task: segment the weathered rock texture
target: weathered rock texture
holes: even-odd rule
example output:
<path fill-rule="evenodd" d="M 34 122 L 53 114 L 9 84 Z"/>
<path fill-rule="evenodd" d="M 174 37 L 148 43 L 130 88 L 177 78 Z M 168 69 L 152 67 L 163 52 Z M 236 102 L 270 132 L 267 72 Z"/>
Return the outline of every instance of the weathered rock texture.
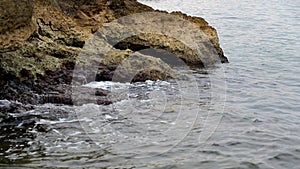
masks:
<path fill-rule="evenodd" d="M 142 12 L 154 12 L 167 14 L 166 12 L 156 11 L 149 7 L 139 3 L 135 0 L 0 0 L 0 73 L 1 77 L 0 84 L 0 99 L 7 99 L 18 100 L 23 102 L 38 103 L 37 98 L 42 95 L 46 95 L 49 93 L 58 93 L 57 98 L 66 96 L 62 87 L 71 83 L 73 70 L 76 62 L 81 62 L 78 58 L 87 40 L 106 23 L 130 14 Z M 199 58 L 193 58 L 194 53 L 183 44 L 173 39 L 157 34 L 152 35 L 146 34 L 130 37 L 115 45 L 111 52 L 106 54 L 99 60 L 94 60 L 99 62 L 98 73 L 95 78 L 99 80 L 112 80 L 114 71 L 122 61 L 122 59 L 127 58 L 131 53 L 133 57 L 143 58 L 145 62 L 143 70 L 142 66 L 131 80 L 135 81 L 150 79 L 154 80 L 173 77 L 178 74 L 160 59 L 134 52 L 148 47 L 162 49 L 166 50 L 177 55 L 185 61 L 203 66 L 203 64 Z M 212 43 L 222 62 L 227 62 L 226 58 L 223 54 L 218 42 L 218 38 L 216 30 L 212 27 L 202 18 L 188 16 L 179 12 L 173 12 L 171 15 L 177 16 L 193 23 L 197 28 L 205 33 L 210 43 Z M 129 65 L 134 63 L 127 62 Z"/>
<path fill-rule="evenodd" d="M 31 0 L 12 0 L 8 1 L 4 0 L 0 0 L 0 16 L 1 14 L 0 23 L 0 32 L 3 33 L 7 31 L 12 30 L 28 25 L 31 21 L 31 20 L 33 13 L 33 4 Z"/>

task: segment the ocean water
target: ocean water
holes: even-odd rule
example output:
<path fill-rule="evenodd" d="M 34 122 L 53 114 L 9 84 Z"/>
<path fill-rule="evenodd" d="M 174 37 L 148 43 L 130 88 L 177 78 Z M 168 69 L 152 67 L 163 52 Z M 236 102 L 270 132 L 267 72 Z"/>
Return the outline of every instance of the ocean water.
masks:
<path fill-rule="evenodd" d="M 49 104 L 33 106 L 28 106 L 20 111 L 13 111 L 9 115 L 13 118 L 4 120 L 1 115 L 1 136 L 0 167 L 31 168 L 102 168 L 242 168 L 283 168 L 300 169 L 300 47 L 300 2 L 291 0 L 253 1 L 246 0 L 238 1 L 229 0 L 225 1 L 217 0 L 212 1 L 204 0 L 185 1 L 179 0 L 157 0 L 149 1 L 140 1 L 155 8 L 170 11 L 182 11 L 188 14 L 205 18 L 218 32 L 221 46 L 229 60 L 229 64 L 218 65 L 213 68 L 184 70 L 185 78 L 166 81 L 149 81 L 136 83 L 93 82 L 85 85 L 94 88 L 104 88 L 124 99 L 108 106 L 89 104 L 78 106 L 55 105 Z M 11 111 L 8 107 L 17 103 L 10 101 L 0 101 L 0 108 Z M 10 119 L 18 119 L 15 123 Z"/>
<path fill-rule="evenodd" d="M 247 168 L 255 167 L 266 168 L 300 168 L 300 156 L 299 152 L 300 144 L 300 78 L 300 31 L 300 1 L 285 1 L 276 0 L 266 1 L 250 1 L 246 0 L 238 1 L 231 0 L 225 1 L 216 0 L 212 1 L 205 0 L 185 1 L 177 0 L 167 1 L 142 1 L 157 9 L 171 11 L 178 10 L 193 15 L 203 17 L 213 26 L 217 29 L 220 38 L 220 42 L 225 54 L 229 58 L 230 64 L 225 65 L 225 75 L 227 87 L 226 103 L 222 119 L 211 139 L 218 146 L 209 148 L 220 154 L 209 160 L 211 164 L 225 168 L 234 168 L 240 166 Z"/>

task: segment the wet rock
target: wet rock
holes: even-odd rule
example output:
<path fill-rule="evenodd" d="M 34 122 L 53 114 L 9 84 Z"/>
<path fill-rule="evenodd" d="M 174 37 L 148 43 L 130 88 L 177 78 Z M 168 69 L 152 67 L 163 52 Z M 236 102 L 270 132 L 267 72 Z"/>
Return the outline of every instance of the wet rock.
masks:
<path fill-rule="evenodd" d="M 11 102 L 7 100 L 0 100 L 0 107 L 8 107 L 9 106 Z"/>
<path fill-rule="evenodd" d="M 85 104 L 92 103 L 103 105 L 107 105 L 112 103 L 115 101 L 110 99 L 106 96 L 108 96 L 110 92 L 106 90 L 101 89 L 97 89 L 86 87 L 78 87 L 72 86 L 74 87 L 67 86 L 63 86 L 65 87 L 59 87 L 65 91 L 57 90 L 56 92 L 52 92 L 45 94 L 41 95 L 40 100 L 40 104 L 51 103 L 56 104 L 77 105 L 81 105 Z"/>
<path fill-rule="evenodd" d="M 8 113 L 21 113 L 27 111 L 28 111 L 34 108 L 34 106 L 27 104 L 28 105 L 23 105 L 23 104 L 19 102 L 4 100 L 2 100 L 0 101 L 2 105 L 0 105 L 0 112 L 1 112 L 3 116 L 0 117 L 9 117 Z"/>

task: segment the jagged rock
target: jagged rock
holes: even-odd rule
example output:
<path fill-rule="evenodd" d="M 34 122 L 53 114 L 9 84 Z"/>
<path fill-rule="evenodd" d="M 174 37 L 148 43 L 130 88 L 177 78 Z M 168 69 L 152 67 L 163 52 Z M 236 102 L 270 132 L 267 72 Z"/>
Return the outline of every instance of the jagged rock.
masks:
<path fill-rule="evenodd" d="M 47 0 L 1 0 L 0 11 L 1 16 L 0 35 L 0 73 L 1 77 L 0 84 L 1 89 L 0 94 L 0 99 L 11 99 L 36 104 L 38 96 L 46 95 L 56 90 L 56 85 L 70 84 L 74 78 L 74 69 L 80 63 L 84 63 L 84 66 L 89 67 L 97 65 L 95 72 L 98 70 L 98 74 L 94 74 L 86 79 L 95 80 L 110 80 L 117 76 L 118 69 L 122 67 L 118 64 L 129 58 L 134 58 L 142 61 L 134 66 L 141 65 L 145 66 L 134 71 L 136 74 L 132 77 L 131 81 L 139 81 L 149 79 L 155 80 L 175 77 L 179 74 L 169 65 L 163 62 L 164 58 L 154 58 L 148 53 L 137 52 L 139 49 L 152 48 L 162 49 L 174 54 L 187 63 L 191 63 L 200 66 L 216 61 L 205 54 L 200 55 L 195 53 L 195 49 L 188 44 L 182 43 L 181 39 L 177 39 L 164 32 L 156 32 L 156 34 L 143 33 L 128 37 L 120 41 L 113 41 L 110 53 L 99 51 L 92 47 L 92 50 L 86 49 L 88 40 L 92 39 L 98 33 L 104 30 L 103 24 L 112 22 L 112 21 L 132 14 L 144 12 L 146 15 L 137 15 L 147 17 L 146 12 L 148 12 L 175 18 L 181 18 L 183 22 L 166 22 L 175 25 L 174 29 L 165 31 L 180 31 L 178 24 L 183 23 L 190 23 L 203 34 L 195 36 L 201 37 L 205 35 L 205 40 L 202 44 L 204 50 L 208 45 L 212 46 L 218 56 L 220 61 L 227 62 L 222 50 L 219 46 L 217 32 L 203 18 L 188 16 L 179 12 L 174 12 L 170 14 L 160 11 L 156 11 L 150 7 L 139 3 L 135 0 L 76 0 L 63 0 L 59 1 Z M 116 32 L 108 32 L 115 30 L 111 29 L 107 32 L 103 32 L 104 40 L 113 39 L 120 39 L 121 35 Z M 69 99 L 59 96 L 51 96 L 53 100 L 64 100 L 67 104 Z M 94 56 L 92 60 L 86 59 L 81 57 L 84 52 Z M 114 24 L 116 28 L 126 25 L 126 22 L 118 24 Z M 151 21 L 145 29 L 151 29 Z M 132 62 L 128 62 L 126 66 L 133 66 Z M 134 29 L 134 24 L 129 22 L 127 26 L 131 24 Z M 147 62 L 146 66 L 143 62 Z"/>

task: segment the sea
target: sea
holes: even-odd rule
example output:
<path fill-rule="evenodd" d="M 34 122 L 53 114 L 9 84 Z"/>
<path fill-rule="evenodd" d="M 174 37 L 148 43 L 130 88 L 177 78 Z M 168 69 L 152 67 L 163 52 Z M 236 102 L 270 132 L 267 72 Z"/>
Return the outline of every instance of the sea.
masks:
<path fill-rule="evenodd" d="M 300 27 L 300 1 L 296 0 L 192 0 L 139 0 L 139 2 L 146 4 L 156 9 L 170 11 L 180 11 L 193 16 L 203 17 L 212 26 L 217 29 L 220 44 L 230 63 L 200 69 L 194 68 L 183 71 L 185 78 L 162 81 L 151 81 L 132 83 L 110 82 L 92 82 L 84 85 L 89 87 L 106 89 L 122 98 L 111 105 L 97 105 L 92 103 L 76 106 L 52 104 L 34 105 L 22 105 L 29 107 L 17 112 L 11 110 L 10 116 L 16 121 L 0 119 L 1 135 L 0 168 L 120 168 L 127 169 L 138 168 L 179 169 L 186 168 L 190 169 L 207 168 L 217 169 L 221 168 L 270 169 L 300 169 Z M 19 104 L 9 100 L 0 100 L 1 108 Z M 21 126 L 30 126 L 25 128 Z"/>

